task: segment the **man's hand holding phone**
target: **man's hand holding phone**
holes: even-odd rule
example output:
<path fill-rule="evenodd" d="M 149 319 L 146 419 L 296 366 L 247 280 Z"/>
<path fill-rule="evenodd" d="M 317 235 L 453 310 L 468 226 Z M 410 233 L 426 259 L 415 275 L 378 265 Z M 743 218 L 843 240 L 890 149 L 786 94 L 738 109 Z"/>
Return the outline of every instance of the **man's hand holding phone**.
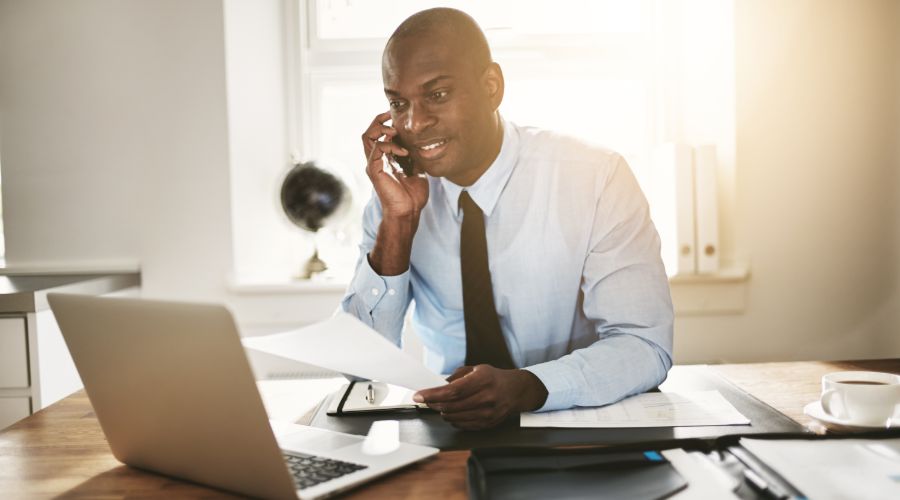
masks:
<path fill-rule="evenodd" d="M 410 176 L 390 164 L 385 165 L 385 158 L 409 158 L 410 152 L 397 141 L 397 130 L 386 124 L 392 117 L 389 111 L 377 115 L 362 136 L 364 150 L 367 160 L 366 172 L 373 185 L 382 207 L 383 218 L 377 234 L 375 245 L 369 255 L 369 262 L 373 269 L 381 275 L 386 276 L 402 274 L 408 269 L 412 240 L 418 225 L 419 215 L 428 200 L 428 181 L 409 160 L 403 168 L 410 171 Z"/>

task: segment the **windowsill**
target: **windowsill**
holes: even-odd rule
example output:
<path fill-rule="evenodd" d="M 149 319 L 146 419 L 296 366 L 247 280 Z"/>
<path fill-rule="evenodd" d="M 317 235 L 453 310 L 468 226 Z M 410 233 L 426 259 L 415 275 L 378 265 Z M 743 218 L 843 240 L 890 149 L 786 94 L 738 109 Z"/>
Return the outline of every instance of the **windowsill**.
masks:
<path fill-rule="evenodd" d="M 50 275 L 73 275 L 96 274 L 118 274 L 141 273 L 141 267 L 137 261 L 125 260 L 93 261 L 53 262 L 32 262 L 9 264 L 4 259 L 0 258 L 0 275 L 12 276 L 25 275 L 33 276 Z"/>
<path fill-rule="evenodd" d="M 228 277 L 226 284 L 226 289 L 228 293 L 239 296 L 282 295 L 325 294 L 339 293 L 344 294 L 352 278 L 351 272 L 337 270 L 333 268 L 329 269 L 308 279 L 287 276 L 281 277 L 266 276 L 250 277 L 238 277 L 234 275 Z"/>
<path fill-rule="evenodd" d="M 734 264 L 723 267 L 719 272 L 707 274 L 677 275 L 669 278 L 673 303 L 676 316 L 700 316 L 742 314 L 746 308 L 747 286 L 750 279 L 750 273 L 748 264 Z"/>
<path fill-rule="evenodd" d="M 291 280 L 264 282 L 256 282 L 250 283 L 229 281 L 227 288 L 228 292 L 238 295 L 272 295 L 295 294 L 332 293 L 343 293 L 347 288 L 349 282 L 344 280 L 315 280 L 298 279 Z"/>
<path fill-rule="evenodd" d="M 700 274 L 686 274 L 671 276 L 669 279 L 670 285 L 714 284 L 731 283 L 741 283 L 747 281 L 750 275 L 748 265 L 730 265 L 714 273 Z"/>
<path fill-rule="evenodd" d="M 744 311 L 746 303 L 746 287 L 750 277 L 749 267 L 744 264 L 727 266 L 716 273 L 673 276 L 669 278 L 673 302 L 676 314 L 692 316 L 702 315 L 739 314 Z M 229 280 L 228 291 L 237 296 L 251 297 L 295 295 L 342 295 L 347 288 L 349 281 L 346 277 L 323 278 L 308 280 L 302 279 L 251 283 Z"/>

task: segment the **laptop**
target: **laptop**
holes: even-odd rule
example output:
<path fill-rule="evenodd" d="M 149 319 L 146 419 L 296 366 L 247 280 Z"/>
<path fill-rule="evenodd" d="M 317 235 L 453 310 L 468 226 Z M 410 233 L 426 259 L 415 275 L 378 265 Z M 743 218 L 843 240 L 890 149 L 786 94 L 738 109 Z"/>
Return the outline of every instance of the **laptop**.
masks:
<path fill-rule="evenodd" d="M 437 453 L 437 448 L 395 442 L 389 446 L 364 446 L 365 437 L 291 424 L 276 437 L 271 427 L 230 311 L 220 305 L 183 303 L 123 298 L 107 298 L 51 293 L 47 297 L 113 455 L 126 465 L 250 496 L 266 498 L 318 498 L 330 496 Z"/>

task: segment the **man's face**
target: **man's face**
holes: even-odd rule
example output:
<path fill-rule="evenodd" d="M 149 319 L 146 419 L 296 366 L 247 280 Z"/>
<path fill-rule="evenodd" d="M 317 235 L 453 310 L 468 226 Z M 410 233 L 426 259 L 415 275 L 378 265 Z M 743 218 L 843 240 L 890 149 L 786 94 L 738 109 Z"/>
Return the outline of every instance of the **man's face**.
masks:
<path fill-rule="evenodd" d="M 460 48 L 441 36 L 411 36 L 391 41 L 383 59 L 383 76 L 385 92 L 390 104 L 393 126 L 399 131 L 396 138 L 409 152 L 416 169 L 437 177 L 445 177 L 459 185 L 471 185 L 491 163 L 497 152 L 496 121 L 496 97 L 492 97 L 491 84 L 484 79 L 485 69 L 473 67 Z"/>

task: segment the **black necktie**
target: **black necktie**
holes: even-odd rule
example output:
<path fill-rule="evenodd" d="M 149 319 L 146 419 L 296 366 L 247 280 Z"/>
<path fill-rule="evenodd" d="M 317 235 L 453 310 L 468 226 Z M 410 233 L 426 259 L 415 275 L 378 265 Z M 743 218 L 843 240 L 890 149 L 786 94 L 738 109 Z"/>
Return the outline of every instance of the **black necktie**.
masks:
<path fill-rule="evenodd" d="M 493 298 L 485 232 L 484 216 L 480 208 L 476 205 L 467 192 L 463 191 L 458 200 L 463 212 L 460 240 L 460 255 L 464 313 L 466 332 L 466 365 L 488 364 L 498 368 L 510 369 L 515 368 L 503 336 Z"/>

